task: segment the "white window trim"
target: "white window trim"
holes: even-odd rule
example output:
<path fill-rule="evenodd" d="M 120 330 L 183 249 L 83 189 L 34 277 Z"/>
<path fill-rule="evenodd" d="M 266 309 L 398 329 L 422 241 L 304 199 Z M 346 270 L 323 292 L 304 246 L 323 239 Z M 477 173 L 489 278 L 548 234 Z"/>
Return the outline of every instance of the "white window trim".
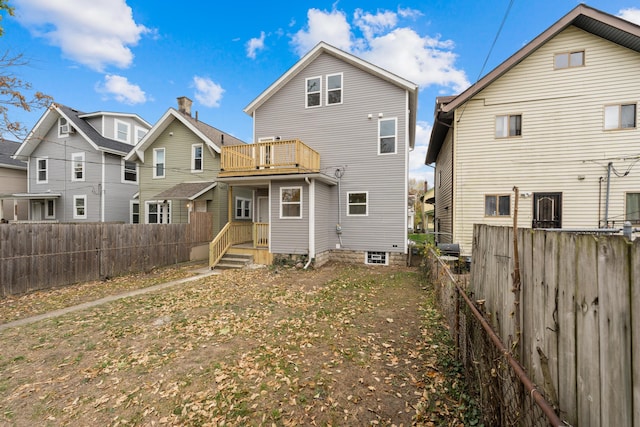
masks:
<path fill-rule="evenodd" d="M 323 81 L 322 76 L 313 76 L 315 77 L 310 77 L 305 79 L 305 108 L 317 108 L 322 106 L 322 91 Z M 308 95 L 311 94 L 315 94 L 316 92 L 317 91 L 311 92 L 308 91 L 308 82 L 309 80 L 313 80 L 318 78 L 320 86 L 317 92 L 318 93 L 320 97 L 318 105 L 314 105 L 310 106 L 308 104 Z"/>
<path fill-rule="evenodd" d="M 243 197 L 236 197 L 235 199 L 234 210 L 234 215 L 235 219 L 250 219 L 252 218 L 251 205 L 252 199 L 247 198 Z M 238 200 L 242 202 L 241 214 L 239 217 L 237 213 L 238 206 L 237 208 Z M 248 203 L 248 206 L 249 214 L 245 216 L 245 214 L 244 214 L 246 210 L 245 203 Z"/>
<path fill-rule="evenodd" d="M 36 159 L 36 183 L 41 184 L 47 184 L 48 182 L 48 177 L 49 167 L 48 157 L 39 157 L 37 158 Z M 44 180 L 40 180 L 40 169 L 39 165 L 41 160 L 43 160 L 46 162 L 45 173 L 46 176 Z"/>
<path fill-rule="evenodd" d="M 87 196 L 85 195 L 74 195 L 73 198 L 73 218 L 76 219 L 87 219 Z M 77 210 L 77 206 L 76 201 L 78 200 L 83 200 L 84 214 L 80 215 L 78 215 Z"/>
<path fill-rule="evenodd" d="M 136 180 L 134 181 L 126 180 L 125 177 L 126 170 L 125 168 L 126 162 L 123 158 L 121 161 L 121 183 L 126 184 L 138 184 L 139 180 L 139 166 L 137 162 L 131 161 L 130 162 L 130 163 L 134 163 L 136 168 Z"/>
<path fill-rule="evenodd" d="M 81 182 L 85 181 L 86 172 L 85 157 L 85 152 L 80 152 L 78 153 L 71 153 L 71 181 L 76 182 Z M 75 172 L 75 167 L 79 158 L 82 165 L 82 177 L 77 179 Z"/>
<path fill-rule="evenodd" d="M 58 126 L 58 137 L 62 137 L 67 136 L 70 134 L 71 125 L 67 119 L 63 117 L 59 117 L 57 122 Z M 67 132 L 62 132 L 62 127 L 66 125 L 67 127 Z M 65 122 L 63 124 L 62 120 L 63 121 Z"/>
<path fill-rule="evenodd" d="M 384 251 L 365 251 L 364 256 L 364 261 L 366 265 L 385 265 L 385 266 L 389 265 L 389 253 Z M 384 263 L 377 263 L 369 262 L 369 254 L 373 254 L 374 253 L 384 254 Z"/>
<path fill-rule="evenodd" d="M 141 224 L 140 217 L 140 204 L 139 200 L 130 200 L 129 219 L 130 223 L 134 225 L 133 216 L 134 216 L 133 207 L 134 205 L 138 205 L 138 214 L 137 212 L 138 218 L 138 224 Z"/>
<path fill-rule="evenodd" d="M 378 121 L 377 137 L 378 155 L 392 155 L 397 154 L 398 146 L 398 121 L 397 117 L 388 117 L 384 118 L 380 118 Z M 395 125 L 394 136 L 395 140 L 394 147 L 394 152 L 382 153 L 381 150 L 381 142 L 382 136 L 380 135 L 381 127 L 381 123 L 384 121 L 394 120 Z M 388 135 L 384 137 L 389 137 Z"/>
<path fill-rule="evenodd" d="M 168 200 L 166 204 L 168 206 L 168 210 L 169 222 L 159 222 L 149 223 L 149 205 L 153 204 L 160 205 L 165 204 L 163 200 L 149 200 L 145 202 L 145 224 L 170 224 L 172 220 L 172 201 Z M 157 214 L 160 216 L 163 214 L 159 211 Z"/>
<path fill-rule="evenodd" d="M 343 104 L 344 98 L 344 77 L 342 72 L 338 73 L 335 73 L 326 75 L 326 85 L 325 102 L 327 106 L 339 105 Z M 341 81 L 340 91 L 341 95 L 339 103 L 329 103 L 329 92 L 332 91 L 336 91 L 337 89 L 330 90 L 328 82 L 329 82 L 329 78 L 334 76 L 340 76 L 340 83 Z"/>
<path fill-rule="evenodd" d="M 165 148 L 154 148 L 153 153 L 153 178 L 156 179 L 164 179 L 166 176 L 166 160 L 167 162 L 166 156 L 166 152 Z M 164 160 L 163 167 L 163 175 L 157 175 L 157 154 L 162 151 Z"/>
<path fill-rule="evenodd" d="M 202 143 L 198 144 L 192 144 L 191 155 L 191 172 L 194 173 L 203 173 L 204 171 L 204 147 Z M 195 159 L 196 161 L 195 154 L 197 146 L 201 148 L 201 169 L 195 169 Z"/>
<path fill-rule="evenodd" d="M 148 132 L 148 129 L 139 126 L 135 126 L 134 129 L 135 132 L 134 135 L 135 140 L 133 145 L 137 144 Z M 142 132 L 140 131 L 145 132 L 141 135 L 143 136 L 139 136 L 139 132 Z"/>
<path fill-rule="evenodd" d="M 347 198 L 346 202 L 347 210 L 346 215 L 348 216 L 359 217 L 364 217 L 368 216 L 369 195 L 368 191 L 349 191 L 351 192 L 347 192 Z M 352 194 L 362 194 L 363 192 L 366 196 L 366 202 L 364 203 L 365 209 L 365 213 L 363 214 L 351 214 L 349 209 L 351 205 L 357 206 L 361 206 L 364 204 L 359 203 L 355 203 L 353 204 L 349 203 L 349 196 Z"/>
<path fill-rule="evenodd" d="M 56 205 L 56 200 L 54 199 L 46 199 L 44 205 L 44 218 L 47 219 L 55 219 Z M 48 205 L 49 201 L 53 203 L 53 215 L 49 215 L 48 212 Z"/>
<path fill-rule="evenodd" d="M 131 135 L 131 124 L 117 119 L 114 119 L 114 139 L 118 141 L 126 143 L 130 143 Z M 118 125 L 122 124 L 126 126 L 127 130 L 127 134 L 125 139 L 123 139 L 119 138 Z"/>
<path fill-rule="evenodd" d="M 303 186 L 288 186 L 286 187 L 280 187 L 280 191 L 279 208 L 280 219 L 303 219 Z M 291 189 L 298 189 L 300 192 L 300 202 L 289 202 L 287 203 L 282 201 L 283 190 L 288 190 Z M 283 204 L 300 204 L 300 216 L 283 216 Z"/>

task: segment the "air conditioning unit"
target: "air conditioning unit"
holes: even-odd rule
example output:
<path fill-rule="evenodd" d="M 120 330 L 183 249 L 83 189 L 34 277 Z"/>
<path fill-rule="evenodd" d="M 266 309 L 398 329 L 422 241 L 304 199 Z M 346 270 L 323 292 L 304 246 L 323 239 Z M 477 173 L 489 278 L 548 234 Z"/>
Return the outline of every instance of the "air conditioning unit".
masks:
<path fill-rule="evenodd" d="M 63 124 L 65 125 L 61 125 L 59 131 L 60 129 L 60 134 L 68 134 L 72 132 L 71 129 L 73 128 L 68 124 Z"/>

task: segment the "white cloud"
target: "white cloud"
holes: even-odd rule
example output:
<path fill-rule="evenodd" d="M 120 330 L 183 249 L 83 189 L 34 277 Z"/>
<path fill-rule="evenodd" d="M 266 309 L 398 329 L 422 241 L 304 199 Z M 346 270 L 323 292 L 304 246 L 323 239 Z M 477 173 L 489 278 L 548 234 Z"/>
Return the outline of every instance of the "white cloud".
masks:
<path fill-rule="evenodd" d="M 455 67 L 457 56 L 451 51 L 455 46 L 451 40 L 441 40 L 440 36 L 433 37 L 422 36 L 409 27 L 399 25 L 400 18 L 414 18 L 421 13 L 410 9 L 401 9 L 397 12 L 387 11 L 379 11 L 374 14 L 359 9 L 354 13 L 353 26 L 348 22 L 344 12 L 336 10 L 329 12 L 311 8 L 308 12 L 308 21 L 306 27 L 295 34 L 291 40 L 296 52 L 301 56 L 305 54 L 319 42 L 324 41 L 343 50 L 353 53 L 417 84 L 422 88 L 433 85 L 446 87 L 457 93 L 469 87 L 469 82 L 464 71 Z"/>
<path fill-rule="evenodd" d="M 96 88 L 97 91 L 104 94 L 108 97 L 112 97 L 120 102 L 131 105 L 143 103 L 147 101 L 147 97 L 144 91 L 137 85 L 130 83 L 126 77 L 107 74 L 104 78 L 104 82 L 97 85 Z"/>
<path fill-rule="evenodd" d="M 292 38 L 292 44 L 296 52 L 300 57 L 305 54 L 321 41 L 323 41 L 342 50 L 351 51 L 351 30 L 345 14 L 343 12 L 335 10 L 331 12 L 321 11 L 317 9 L 309 9 L 307 15 L 307 30 L 303 29 L 294 34 Z"/>
<path fill-rule="evenodd" d="M 196 89 L 195 98 L 198 102 L 207 107 L 219 107 L 224 89 L 218 84 L 207 78 L 198 76 L 194 76 L 193 81 L 193 85 Z"/>
<path fill-rule="evenodd" d="M 431 126 L 425 122 L 418 122 L 416 128 L 416 139 L 414 149 L 409 156 L 409 172 L 410 178 L 415 178 L 419 180 L 425 180 L 429 183 L 429 187 L 434 186 L 433 173 L 433 168 L 425 165 L 425 161 L 431 130 Z"/>
<path fill-rule="evenodd" d="M 153 32 L 144 26 L 133 21 L 132 10 L 124 0 L 96 0 L 88 2 L 84 0 L 67 0 L 63 1 L 41 0 L 15 0 L 16 18 L 35 35 L 47 39 L 51 44 L 60 47 L 64 56 L 100 72 L 107 66 L 111 65 L 121 68 L 129 67 L 133 60 L 133 54 L 129 47 L 136 45 L 143 34 Z"/>
<path fill-rule="evenodd" d="M 264 31 L 262 31 L 259 38 L 254 38 L 250 39 L 247 43 L 247 57 L 252 58 L 250 59 L 255 59 L 257 51 L 264 49 L 264 43 L 266 35 Z"/>
<path fill-rule="evenodd" d="M 637 25 L 640 25 L 640 9 L 634 8 L 629 8 L 627 9 L 623 9 L 619 11 L 618 16 L 633 23 Z"/>

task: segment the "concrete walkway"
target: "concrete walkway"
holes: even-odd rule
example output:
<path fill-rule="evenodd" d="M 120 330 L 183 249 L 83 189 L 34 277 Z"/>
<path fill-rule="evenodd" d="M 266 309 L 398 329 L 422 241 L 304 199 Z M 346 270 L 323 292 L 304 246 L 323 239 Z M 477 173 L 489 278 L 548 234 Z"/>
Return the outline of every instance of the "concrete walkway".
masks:
<path fill-rule="evenodd" d="M 128 291 L 120 294 L 104 297 L 94 301 L 91 301 L 38 315 L 9 322 L 4 324 L 0 324 L 0 331 L 11 328 L 25 325 L 37 322 L 41 320 L 57 317 L 65 314 L 82 310 L 118 300 L 160 290 L 184 283 L 201 279 L 213 275 L 220 274 L 220 271 L 212 270 L 207 266 L 193 270 L 196 275 L 190 277 L 139 289 Z"/>

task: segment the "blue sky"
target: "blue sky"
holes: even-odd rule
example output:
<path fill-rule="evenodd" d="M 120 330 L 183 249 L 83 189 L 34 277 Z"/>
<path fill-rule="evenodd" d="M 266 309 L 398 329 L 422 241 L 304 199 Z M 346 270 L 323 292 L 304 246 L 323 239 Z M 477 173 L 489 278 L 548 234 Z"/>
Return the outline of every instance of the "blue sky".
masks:
<path fill-rule="evenodd" d="M 0 49 L 23 54 L 30 63 L 13 71 L 36 89 L 53 96 L 55 101 L 86 112 L 111 111 L 136 113 L 153 125 L 169 107 L 177 107 L 176 97 L 190 96 L 201 120 L 250 143 L 252 139 L 252 120 L 242 110 L 319 41 L 326 41 L 420 85 L 416 149 L 411 154 L 411 177 L 433 183 L 432 169 L 424 164 L 436 96 L 456 94 L 498 65 L 580 3 L 574 0 L 508 1 L 445 0 L 369 1 L 335 1 L 295 2 L 276 0 L 269 2 L 160 2 L 156 0 L 9 0 L 16 9 L 15 17 L 3 16 L 4 36 L 0 40 Z M 585 4 L 640 24 L 640 2 L 636 0 L 595 0 Z M 42 110 L 27 114 L 13 109 L 10 116 L 31 128 L 41 116 Z M 506 21 L 494 46 L 494 42 L 506 14 Z"/>

